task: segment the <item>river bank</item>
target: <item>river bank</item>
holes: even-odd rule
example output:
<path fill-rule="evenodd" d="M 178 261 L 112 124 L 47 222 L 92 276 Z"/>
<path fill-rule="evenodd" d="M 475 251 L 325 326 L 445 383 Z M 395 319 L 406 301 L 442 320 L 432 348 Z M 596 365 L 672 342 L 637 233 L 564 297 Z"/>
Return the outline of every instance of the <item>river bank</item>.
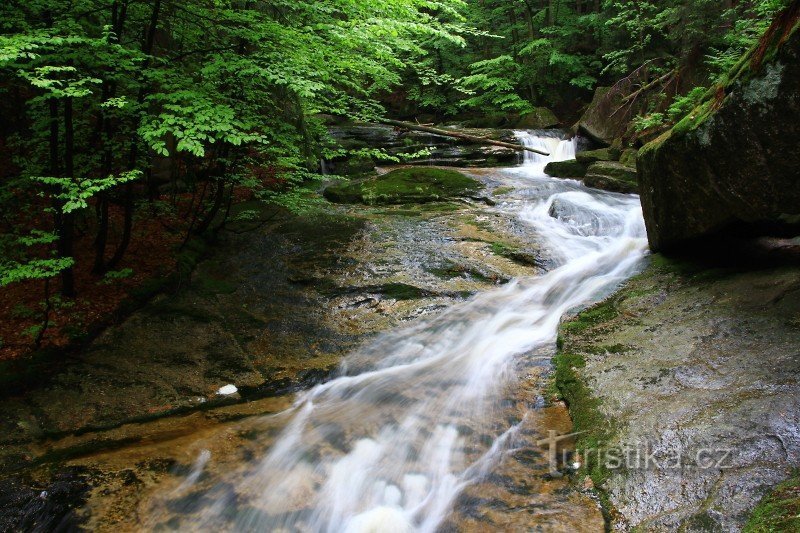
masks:
<path fill-rule="evenodd" d="M 800 283 L 800 268 L 790 243 L 777 241 L 758 254 L 751 248 L 749 265 L 712 264 L 654 256 L 648 268 L 609 299 L 561 325 L 556 385 L 568 402 L 578 431 L 585 431 L 577 445 L 590 451 L 583 473 L 590 476 L 606 501 L 615 529 L 737 531 L 745 526 L 754 507 L 772 488 L 791 476 L 800 463 L 797 400 L 800 395 Z"/>

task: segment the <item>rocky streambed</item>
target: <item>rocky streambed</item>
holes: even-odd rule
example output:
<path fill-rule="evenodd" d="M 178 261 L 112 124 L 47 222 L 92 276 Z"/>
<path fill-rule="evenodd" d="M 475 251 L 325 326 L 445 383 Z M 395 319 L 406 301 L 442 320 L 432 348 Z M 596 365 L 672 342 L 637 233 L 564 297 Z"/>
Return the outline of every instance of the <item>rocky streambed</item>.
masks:
<path fill-rule="evenodd" d="M 0 530 L 85 527 L 94 530 L 137 530 L 143 527 L 169 527 L 170 512 L 191 513 L 192 506 L 202 506 L 202 495 L 183 494 L 179 489 L 193 474 L 232 471 L 261 451 L 284 422 L 263 417 L 290 407 L 294 393 L 335 375 L 342 355 L 374 334 L 439 312 L 482 291 L 541 272 L 548 261 L 534 235 L 496 208 L 515 188 L 494 171 L 475 169 L 470 175 L 484 185 L 480 199 L 458 198 L 434 203 L 368 207 L 321 203 L 315 211 L 299 216 L 279 212 L 265 229 L 229 237 L 211 257 L 200 265 L 179 293 L 163 295 L 106 332 L 40 386 L 20 396 L 2 398 L 0 442 Z M 450 526 L 481 531 L 487 522 L 511 525 L 534 522 L 601 528 L 604 521 L 597 505 L 562 479 L 550 479 L 545 457 L 537 451 L 524 453 L 503 467 L 493 482 L 467 491 Z M 542 404 L 546 366 L 518 368 L 526 386 L 508 392 L 507 417 L 518 420 L 529 407 L 538 405 L 535 416 L 526 421 L 526 438 L 535 441 L 551 429 L 566 432 L 570 424 L 564 404 Z M 533 496 L 547 513 L 518 513 Z M 235 394 L 219 395 L 231 385 L 236 387 Z"/>

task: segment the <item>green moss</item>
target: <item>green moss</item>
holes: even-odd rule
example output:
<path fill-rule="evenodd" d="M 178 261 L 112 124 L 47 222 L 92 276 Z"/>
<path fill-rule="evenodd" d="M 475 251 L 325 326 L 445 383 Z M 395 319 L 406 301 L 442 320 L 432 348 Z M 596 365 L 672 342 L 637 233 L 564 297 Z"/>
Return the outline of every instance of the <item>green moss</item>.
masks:
<path fill-rule="evenodd" d="M 574 351 L 572 339 L 577 334 L 612 319 L 619 314 L 614 301 L 609 300 L 588 309 L 561 325 L 557 342 L 557 353 L 553 360 L 554 368 L 553 387 L 557 396 L 567 403 L 573 423 L 573 432 L 578 433 L 576 448 L 583 458 L 583 464 L 580 471 L 581 477 L 588 475 L 598 489 L 598 495 L 607 519 L 613 507 L 602 487 L 612 474 L 606 462 L 606 451 L 610 450 L 617 431 L 615 421 L 606 417 L 601 410 L 601 400 L 594 396 L 579 371 L 586 366 L 585 355 Z M 627 347 L 620 345 L 597 347 L 597 351 L 616 353 L 625 351 Z"/>
<path fill-rule="evenodd" d="M 619 159 L 620 155 L 620 151 L 613 148 L 603 148 L 595 150 L 587 151 L 577 153 L 576 158 L 577 162 L 586 165 L 600 161 L 615 161 Z"/>
<path fill-rule="evenodd" d="M 515 190 L 514 187 L 506 186 L 502 186 L 504 187 L 499 187 L 492 192 L 493 197 L 494 196 L 498 196 L 505 195 Z"/>
<path fill-rule="evenodd" d="M 582 178 L 586 173 L 588 165 L 581 163 L 574 159 L 564 161 L 548 163 L 544 170 L 546 174 L 557 177 L 566 178 Z"/>
<path fill-rule="evenodd" d="M 422 167 L 412 167 L 395 170 L 384 175 L 361 181 L 353 181 L 329 186 L 323 193 L 328 200 L 340 203 L 363 203 L 369 205 L 420 203 L 434 202 L 456 197 L 474 194 L 483 187 L 481 183 L 456 171 L 445 169 Z"/>
<path fill-rule="evenodd" d="M 586 365 L 583 355 L 560 351 L 553 360 L 555 368 L 554 381 L 558 396 L 567 403 L 573 423 L 573 432 L 580 434 L 576 442 L 576 449 L 582 452 L 590 452 L 584 454 L 586 462 L 581 467 L 585 474 L 590 476 L 596 487 L 601 487 L 611 474 L 604 460 L 602 451 L 607 449 L 615 431 L 612 423 L 600 412 L 600 400 L 594 397 L 579 375 L 578 370 Z"/>
<path fill-rule="evenodd" d="M 796 471 L 794 476 L 778 486 L 765 496 L 753 511 L 743 530 L 744 533 L 766 533 L 790 531 L 800 531 L 800 475 Z"/>
<path fill-rule="evenodd" d="M 526 252 L 513 245 L 500 242 L 491 243 L 490 248 L 493 254 L 500 256 L 525 266 L 540 266 L 535 255 Z"/>
<path fill-rule="evenodd" d="M 574 319 L 562 325 L 562 330 L 571 333 L 577 333 L 612 319 L 619 315 L 619 311 L 617 309 L 614 301 L 608 300 L 597 305 L 581 313 Z"/>
<path fill-rule="evenodd" d="M 231 294 L 235 292 L 237 288 L 237 285 L 228 281 L 207 276 L 197 276 L 193 282 L 193 286 L 199 290 L 203 295 Z"/>
<path fill-rule="evenodd" d="M 387 297 L 397 300 L 410 300 L 422 298 L 428 294 L 426 291 L 414 286 L 402 283 L 390 283 L 380 287 L 380 293 Z"/>

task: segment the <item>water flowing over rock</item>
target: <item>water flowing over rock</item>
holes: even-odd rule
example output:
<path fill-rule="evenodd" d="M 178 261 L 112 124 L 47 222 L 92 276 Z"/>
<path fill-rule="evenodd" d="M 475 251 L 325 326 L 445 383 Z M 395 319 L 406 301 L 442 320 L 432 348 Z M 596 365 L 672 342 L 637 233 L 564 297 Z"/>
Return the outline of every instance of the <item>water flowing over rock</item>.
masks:
<path fill-rule="evenodd" d="M 547 364 L 554 347 L 558 322 L 563 314 L 605 294 L 638 270 L 645 253 L 644 227 L 637 198 L 589 189 L 575 182 L 548 178 L 542 168 L 554 158 L 574 158 L 574 140 L 518 132 L 518 138 L 527 146 L 548 148 L 550 158 L 527 152 L 525 164 L 496 177 L 513 187 L 495 213 L 515 218 L 540 240 L 553 268 L 539 277 L 522 277 L 456 305 L 438 315 L 412 322 L 408 326 L 379 335 L 345 357 L 340 376 L 299 395 L 293 407 L 280 415 L 284 425 L 269 447 L 239 471 L 227 473 L 189 502 L 179 501 L 181 514 L 172 523 L 182 529 L 354 531 L 406 531 L 429 532 L 458 527 L 458 520 L 473 519 L 488 505 L 501 506 L 503 501 L 487 499 L 486 485 L 496 494 L 489 481 L 500 469 L 542 456 L 533 443 L 525 444 L 525 435 L 538 430 L 527 421 L 537 417 L 535 405 L 524 406 L 522 416 L 502 417 L 509 392 L 520 386 L 519 370 Z M 601 523 L 574 522 L 569 513 L 581 514 L 579 505 L 556 511 L 545 502 L 546 515 L 558 516 L 559 523 L 543 522 L 541 527 L 571 530 L 603 528 Z M 517 509 L 548 498 L 544 491 L 526 492 Z M 517 530 L 532 523 L 530 514 L 505 530 Z M 199 508 L 192 501 L 215 502 Z M 527 473 L 530 484 L 539 482 Z"/>
<path fill-rule="evenodd" d="M 796 141 L 800 135 L 800 34 L 795 8 L 794 15 L 777 20 L 759 48 L 744 58 L 727 81 L 711 89 L 704 102 L 671 130 L 642 149 L 638 159 L 642 200 L 651 248 L 655 250 L 671 250 L 683 245 L 727 233 L 735 233 L 746 227 L 761 230 L 797 221 L 800 211 L 800 153 Z"/>

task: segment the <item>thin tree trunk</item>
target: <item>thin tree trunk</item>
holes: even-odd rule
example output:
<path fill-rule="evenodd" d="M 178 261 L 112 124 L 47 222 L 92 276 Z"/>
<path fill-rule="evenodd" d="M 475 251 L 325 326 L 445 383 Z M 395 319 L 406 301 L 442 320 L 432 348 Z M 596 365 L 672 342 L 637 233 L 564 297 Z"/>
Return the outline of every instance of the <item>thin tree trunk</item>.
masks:
<path fill-rule="evenodd" d="M 40 330 L 38 332 L 34 341 L 35 349 L 40 349 L 45 333 L 49 327 L 52 308 L 52 304 L 50 286 L 50 280 L 48 277 L 45 281 L 44 294 L 45 292 L 45 306 L 43 312 L 42 322 Z"/>
<path fill-rule="evenodd" d="M 126 182 L 124 189 L 124 211 L 123 234 L 120 242 L 114 255 L 109 262 L 108 268 L 112 269 L 121 261 L 131 241 L 134 203 L 133 198 L 133 186 L 131 182 Z M 149 66 L 149 57 L 153 52 L 156 30 L 160 14 L 161 0 L 155 0 L 151 14 L 151 18 L 143 48 L 146 58 L 143 65 L 143 71 Z M 129 170 L 135 170 L 138 159 L 138 140 L 136 131 L 134 131 L 130 146 L 129 163 Z M 146 94 L 146 89 L 144 83 L 138 91 L 137 103 L 140 107 L 144 102 Z"/>
<path fill-rule="evenodd" d="M 73 162 L 74 150 L 73 107 L 72 97 L 66 97 L 64 101 L 64 114 L 65 148 L 64 154 L 65 174 L 70 180 L 74 178 L 74 166 Z M 58 252 L 60 257 L 70 258 L 74 256 L 74 213 L 61 213 L 61 229 L 58 244 Z M 75 297 L 74 268 L 70 267 L 62 271 L 62 295 L 69 297 Z"/>

